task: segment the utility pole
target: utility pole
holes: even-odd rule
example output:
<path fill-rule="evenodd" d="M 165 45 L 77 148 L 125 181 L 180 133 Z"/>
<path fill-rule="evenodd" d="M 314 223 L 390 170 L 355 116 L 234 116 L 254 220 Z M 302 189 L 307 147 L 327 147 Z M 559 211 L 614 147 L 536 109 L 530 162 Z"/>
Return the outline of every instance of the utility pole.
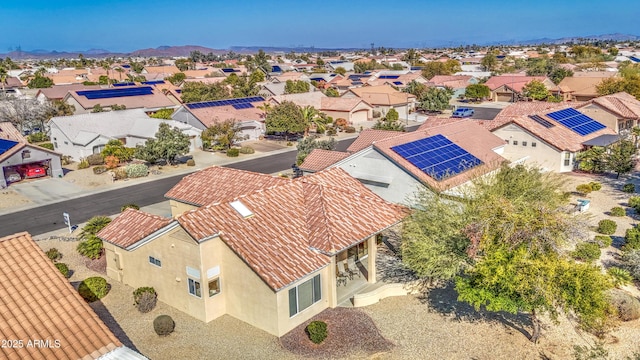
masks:
<path fill-rule="evenodd" d="M 371 54 L 374 55 L 374 44 L 373 42 L 369 45 L 371 45 Z"/>

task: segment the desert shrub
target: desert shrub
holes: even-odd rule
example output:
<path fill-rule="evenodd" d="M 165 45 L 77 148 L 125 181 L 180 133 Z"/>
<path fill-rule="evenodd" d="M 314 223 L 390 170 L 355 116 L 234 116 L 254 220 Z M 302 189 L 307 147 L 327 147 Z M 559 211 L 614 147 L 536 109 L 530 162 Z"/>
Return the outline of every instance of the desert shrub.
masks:
<path fill-rule="evenodd" d="M 61 160 L 61 165 L 68 165 L 72 163 L 73 161 L 71 156 L 69 155 L 62 155 Z"/>
<path fill-rule="evenodd" d="M 98 259 L 102 254 L 103 248 L 103 244 L 101 239 L 94 235 L 91 235 L 89 239 L 82 241 L 77 245 L 77 249 L 78 253 L 82 255 L 91 259 Z"/>
<path fill-rule="evenodd" d="M 606 235 L 596 235 L 594 239 L 594 243 L 595 242 L 601 247 L 607 247 L 611 246 L 612 242 L 612 238 L 610 236 Z"/>
<path fill-rule="evenodd" d="M 595 182 L 591 182 L 588 184 L 592 186 L 591 187 L 593 191 L 597 191 L 601 190 L 602 186 L 603 185 L 599 182 L 597 182 L 593 181 Z"/>
<path fill-rule="evenodd" d="M 632 282 L 633 278 L 630 273 L 626 270 L 618 267 L 612 267 L 607 269 L 607 273 L 611 278 L 613 285 L 618 288 L 622 286 L 626 285 Z"/>
<path fill-rule="evenodd" d="M 45 142 L 47 143 L 42 143 L 37 146 L 39 146 L 46 149 L 50 150 L 54 150 L 54 145 L 50 142 Z"/>
<path fill-rule="evenodd" d="M 107 171 L 107 167 L 103 165 L 99 165 L 92 168 L 94 174 L 98 175 L 101 174 L 105 173 Z"/>
<path fill-rule="evenodd" d="M 82 158 L 78 165 L 78 169 L 85 169 L 89 167 L 90 166 L 87 160 Z"/>
<path fill-rule="evenodd" d="M 372 113 L 372 117 L 374 118 L 378 118 L 382 116 L 381 112 L 376 110 L 373 110 Z"/>
<path fill-rule="evenodd" d="M 624 269 L 628 271 L 633 278 L 640 281 L 640 250 L 630 250 L 622 253 L 622 264 Z"/>
<path fill-rule="evenodd" d="M 623 185 L 622 190 L 623 192 L 628 193 L 634 193 L 635 191 L 635 185 L 632 183 L 627 183 Z"/>
<path fill-rule="evenodd" d="M 306 331 L 311 341 L 316 344 L 322 343 L 326 338 L 328 334 L 327 329 L 327 324 L 322 321 L 313 321 L 306 327 Z"/>
<path fill-rule="evenodd" d="M 87 302 L 91 302 L 96 301 L 106 296 L 109 291 L 109 286 L 105 278 L 99 277 L 90 277 L 81 282 L 78 288 L 79 293 Z"/>
<path fill-rule="evenodd" d="M 617 289 L 609 291 L 609 296 L 611 304 L 617 308 L 618 317 L 623 321 L 629 321 L 634 320 L 640 318 L 640 301 L 636 298 L 630 294 L 625 291 Z"/>
<path fill-rule="evenodd" d="M 120 162 L 120 159 L 117 157 L 113 155 L 108 155 L 110 156 L 106 156 L 104 160 L 105 162 L 106 168 L 111 169 L 113 169 L 117 167 Z"/>
<path fill-rule="evenodd" d="M 631 196 L 628 201 L 628 206 L 633 208 L 636 209 L 640 208 L 640 196 Z"/>
<path fill-rule="evenodd" d="M 610 211 L 610 215 L 613 216 L 618 217 L 625 216 L 626 214 L 626 212 L 624 208 L 620 207 L 613 207 Z"/>
<path fill-rule="evenodd" d="M 50 248 L 50 249 L 46 251 L 46 254 L 49 259 L 55 262 L 56 261 L 62 258 L 62 253 L 60 253 L 58 249 L 54 248 Z"/>
<path fill-rule="evenodd" d="M 286 146 L 293 146 L 293 142 L 289 141 L 286 143 Z"/>
<path fill-rule="evenodd" d="M 326 135 L 329 136 L 335 136 L 336 134 L 336 129 L 334 128 L 330 128 L 326 130 Z"/>
<path fill-rule="evenodd" d="M 598 224 L 597 232 L 601 234 L 607 235 L 611 235 L 614 234 L 617 229 L 617 224 L 613 220 L 603 219 L 605 220 L 601 220 Z"/>
<path fill-rule="evenodd" d="M 581 184 L 576 187 L 576 191 L 579 193 L 586 195 L 593 191 L 591 184 Z"/>
<path fill-rule="evenodd" d="M 104 163 L 104 159 L 102 155 L 100 154 L 94 154 L 87 156 L 87 158 L 86 159 L 90 166 L 99 165 L 103 165 Z"/>
<path fill-rule="evenodd" d="M 91 236 L 96 234 L 105 227 L 113 220 L 107 216 L 95 216 L 89 219 L 85 225 L 82 229 L 79 237 L 84 240 L 88 240 Z"/>
<path fill-rule="evenodd" d="M 585 242 L 577 245 L 575 251 L 572 252 L 572 256 L 576 259 L 586 262 L 592 262 L 599 258 L 601 254 L 600 249 L 597 243 Z"/>
<path fill-rule="evenodd" d="M 252 147 L 248 146 L 244 146 L 240 148 L 239 152 L 242 154 L 251 154 L 255 153 L 255 151 Z"/>
<path fill-rule="evenodd" d="M 55 265 L 56 267 L 61 273 L 65 278 L 69 278 L 70 274 L 70 271 L 67 264 L 63 263 L 56 263 Z"/>
<path fill-rule="evenodd" d="M 226 151 L 226 155 L 229 157 L 238 157 L 239 155 L 239 149 L 235 148 L 231 148 L 233 149 L 229 149 Z"/>
<path fill-rule="evenodd" d="M 126 209 L 131 208 L 137 210 L 141 209 L 140 208 L 137 204 L 131 203 L 130 203 L 123 205 L 121 208 L 121 212 L 124 212 Z"/>
<path fill-rule="evenodd" d="M 633 227 L 626 230 L 625 235 L 625 243 L 622 248 L 625 251 L 636 250 L 640 250 L 640 229 L 637 227 Z"/>
<path fill-rule="evenodd" d="M 127 177 L 131 178 L 135 178 L 148 176 L 149 172 L 149 167 L 144 164 L 130 164 L 125 167 L 125 169 Z"/>
<path fill-rule="evenodd" d="M 343 118 L 339 118 L 335 120 L 334 125 L 335 127 L 339 128 L 343 128 L 347 126 L 348 124 L 347 120 Z"/>
<path fill-rule="evenodd" d="M 145 313 L 149 312 L 155 308 L 157 301 L 157 294 L 153 287 L 141 287 L 136 289 L 133 293 L 134 299 L 134 304 L 140 312 Z"/>
<path fill-rule="evenodd" d="M 195 165 L 195 160 L 193 159 L 188 159 L 186 163 L 187 166 L 195 166 L 196 164 Z"/>
<path fill-rule="evenodd" d="M 127 173 L 126 168 L 122 167 L 118 167 L 120 168 L 112 169 L 111 172 L 114 179 L 115 180 L 122 180 L 127 178 Z"/>
<path fill-rule="evenodd" d="M 154 330 L 158 335 L 163 336 L 168 335 L 174 331 L 175 327 L 175 323 L 171 317 L 167 315 L 161 315 L 156 317 L 153 322 Z"/>
<path fill-rule="evenodd" d="M 344 129 L 345 132 L 348 133 L 355 133 L 356 131 L 355 127 L 350 126 L 346 126 Z"/>
<path fill-rule="evenodd" d="M 30 143 L 38 143 L 42 142 L 47 141 L 49 140 L 48 136 L 44 133 L 42 132 L 38 132 L 36 133 L 31 133 L 31 134 L 27 136 L 27 141 Z"/>

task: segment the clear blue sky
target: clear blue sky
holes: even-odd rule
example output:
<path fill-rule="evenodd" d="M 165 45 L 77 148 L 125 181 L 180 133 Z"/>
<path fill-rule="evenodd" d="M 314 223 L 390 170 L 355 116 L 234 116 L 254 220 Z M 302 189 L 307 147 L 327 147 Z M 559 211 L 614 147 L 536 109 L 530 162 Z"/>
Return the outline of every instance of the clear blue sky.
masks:
<path fill-rule="evenodd" d="M 153 0 L 68 0 L 64 1 L 21 0 L 0 2 L 3 32 L 0 36 L 0 54 L 19 45 L 26 51 L 39 49 L 65 51 L 84 51 L 92 48 L 123 52 L 166 45 L 200 45 L 223 50 L 231 46 L 266 46 L 369 47 L 372 42 L 377 46 L 394 47 L 450 46 L 498 41 L 595 35 L 613 33 L 640 35 L 637 24 L 640 8 L 636 0 L 584 1 L 573 0 L 501 1 L 491 0 L 421 1 L 359 0 L 289 1 Z"/>

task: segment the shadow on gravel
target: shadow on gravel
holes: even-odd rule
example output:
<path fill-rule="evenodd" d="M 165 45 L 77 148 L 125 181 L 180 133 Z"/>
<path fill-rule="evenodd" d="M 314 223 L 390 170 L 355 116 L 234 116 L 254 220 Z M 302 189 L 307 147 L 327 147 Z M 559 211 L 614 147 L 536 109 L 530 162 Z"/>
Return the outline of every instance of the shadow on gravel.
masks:
<path fill-rule="evenodd" d="M 98 316 L 111 331 L 122 343 L 122 344 L 135 351 L 139 353 L 140 352 L 115 319 L 101 301 L 96 301 L 89 304 L 90 306 Z"/>
<path fill-rule="evenodd" d="M 527 315 L 521 314 L 516 315 L 505 312 L 491 312 L 483 310 L 476 311 L 473 306 L 457 300 L 458 295 L 454 288 L 454 284 L 451 282 L 443 286 L 430 289 L 427 293 L 420 297 L 421 302 L 427 304 L 433 311 L 453 318 L 458 321 L 478 322 L 482 321 L 500 323 L 518 331 L 529 339 L 531 335 L 527 329 L 532 327 L 532 323 Z"/>

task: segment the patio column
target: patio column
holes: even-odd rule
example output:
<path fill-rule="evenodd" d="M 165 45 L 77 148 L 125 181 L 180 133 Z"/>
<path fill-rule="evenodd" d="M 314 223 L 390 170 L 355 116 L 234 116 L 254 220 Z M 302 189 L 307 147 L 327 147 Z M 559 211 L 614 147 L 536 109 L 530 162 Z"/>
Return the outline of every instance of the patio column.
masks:
<path fill-rule="evenodd" d="M 366 240 L 368 243 L 368 255 L 367 259 L 368 265 L 368 283 L 376 283 L 377 279 L 376 278 L 376 266 L 377 246 L 376 237 L 375 235 Z"/>
<path fill-rule="evenodd" d="M 327 282 L 329 286 L 328 287 L 327 297 L 328 301 L 328 305 L 331 309 L 337 307 L 337 289 L 336 266 L 336 257 L 335 255 L 331 257 L 331 261 L 329 267 L 329 279 Z"/>

